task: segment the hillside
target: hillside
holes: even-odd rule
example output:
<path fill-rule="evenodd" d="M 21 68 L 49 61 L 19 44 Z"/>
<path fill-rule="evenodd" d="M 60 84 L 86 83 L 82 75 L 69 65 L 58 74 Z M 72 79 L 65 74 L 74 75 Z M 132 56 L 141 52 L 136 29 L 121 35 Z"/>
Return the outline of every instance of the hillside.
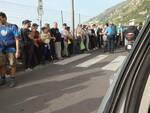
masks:
<path fill-rule="evenodd" d="M 111 21 L 115 23 L 128 23 L 129 20 L 135 19 L 136 22 L 142 22 L 146 20 L 146 19 L 150 14 L 150 0 L 128 0 L 126 1 L 125 1 L 115 6 L 112 6 L 114 7 L 108 9 L 99 15 L 95 17 L 88 21 L 88 23 L 105 23 L 109 21 Z"/>

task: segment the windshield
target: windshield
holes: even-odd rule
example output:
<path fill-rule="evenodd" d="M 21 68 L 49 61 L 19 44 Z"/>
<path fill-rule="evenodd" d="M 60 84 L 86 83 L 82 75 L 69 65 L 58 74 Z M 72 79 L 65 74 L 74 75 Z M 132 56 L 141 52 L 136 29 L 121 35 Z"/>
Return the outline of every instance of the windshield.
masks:
<path fill-rule="evenodd" d="M 105 98 L 106 92 L 110 92 L 106 97 L 110 96 L 113 89 L 108 90 L 109 88 L 114 86 L 120 72 L 134 48 L 137 37 L 141 32 L 144 24 L 150 13 L 149 2 L 146 0 L 91 0 L 93 1 L 87 0 L 34 0 L 0 0 L 0 78 L 0 103 L 0 113 L 97 113 L 100 105 L 103 99 L 107 102 L 108 98 Z"/>

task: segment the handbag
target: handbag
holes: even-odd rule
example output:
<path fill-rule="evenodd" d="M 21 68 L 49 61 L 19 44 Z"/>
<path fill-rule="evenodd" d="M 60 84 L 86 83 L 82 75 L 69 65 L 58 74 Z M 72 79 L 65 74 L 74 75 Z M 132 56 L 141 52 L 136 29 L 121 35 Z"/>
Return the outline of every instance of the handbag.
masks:
<path fill-rule="evenodd" d="M 69 44 L 70 46 L 71 42 L 68 38 L 68 46 Z"/>
<path fill-rule="evenodd" d="M 85 46 L 83 42 L 84 41 L 81 41 L 80 46 L 80 50 L 85 50 Z"/>

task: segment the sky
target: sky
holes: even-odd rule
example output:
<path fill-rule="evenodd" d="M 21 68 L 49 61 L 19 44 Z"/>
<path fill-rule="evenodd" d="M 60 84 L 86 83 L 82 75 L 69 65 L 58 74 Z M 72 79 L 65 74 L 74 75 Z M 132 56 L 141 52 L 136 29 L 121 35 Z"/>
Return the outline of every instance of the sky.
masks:
<path fill-rule="evenodd" d="M 22 26 L 21 25 L 22 20 L 27 19 L 31 20 L 34 22 L 38 23 L 38 19 L 37 10 L 38 0 L 0 0 L 0 11 L 2 11 L 6 13 L 8 17 L 8 20 L 9 22 L 17 24 L 18 26 Z M 126 0 L 74 0 L 75 2 L 75 24 L 77 25 L 79 22 L 79 17 L 80 17 L 81 24 L 82 23 L 99 14 L 108 8 Z M 43 0 L 44 12 L 43 19 L 43 23 L 48 23 L 52 24 L 54 22 L 58 22 L 60 26 L 61 24 L 62 26 L 61 10 L 63 13 L 63 19 L 64 23 L 68 23 L 68 25 L 71 25 L 71 0 Z"/>

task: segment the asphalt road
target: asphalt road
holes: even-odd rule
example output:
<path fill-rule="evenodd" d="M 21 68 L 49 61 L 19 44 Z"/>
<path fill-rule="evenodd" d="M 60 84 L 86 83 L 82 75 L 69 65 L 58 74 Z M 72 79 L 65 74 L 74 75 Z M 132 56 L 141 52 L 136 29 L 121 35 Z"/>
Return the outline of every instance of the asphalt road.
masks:
<path fill-rule="evenodd" d="M 126 52 L 118 51 L 114 54 L 103 53 L 98 50 L 94 52 L 86 53 L 69 58 L 59 62 L 48 64 L 44 66 L 39 66 L 31 72 L 18 72 L 17 77 L 18 85 L 14 88 L 11 89 L 6 86 L 0 87 L 0 113 L 96 113 L 100 105 L 101 101 L 107 90 L 109 86 L 109 79 L 117 70 L 121 65 L 127 54 Z"/>

